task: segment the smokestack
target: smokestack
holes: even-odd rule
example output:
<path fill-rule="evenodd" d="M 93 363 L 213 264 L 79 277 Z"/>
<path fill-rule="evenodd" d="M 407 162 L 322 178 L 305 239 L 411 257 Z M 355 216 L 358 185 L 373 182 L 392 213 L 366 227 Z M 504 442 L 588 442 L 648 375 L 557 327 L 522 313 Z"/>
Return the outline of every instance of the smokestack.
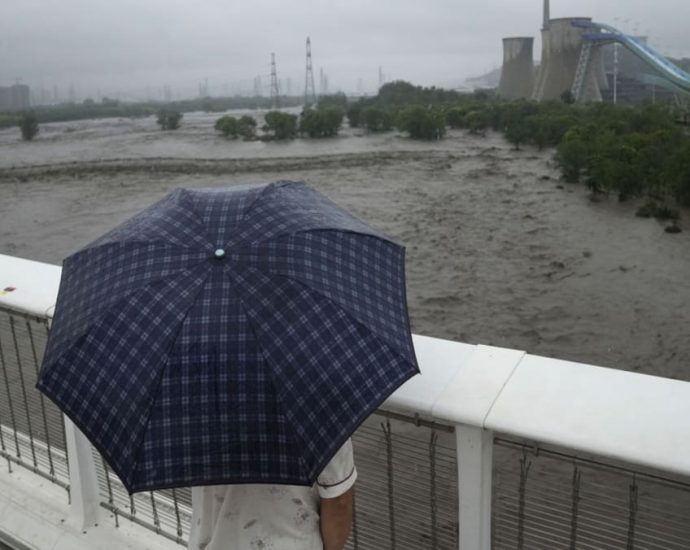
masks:
<path fill-rule="evenodd" d="M 549 25 L 550 17 L 550 0 L 544 0 L 543 3 L 543 29 L 548 29 Z"/>
<path fill-rule="evenodd" d="M 496 95 L 506 99 L 526 99 L 531 97 L 534 84 L 533 37 L 511 37 L 503 39 L 504 57 L 500 83 Z"/>

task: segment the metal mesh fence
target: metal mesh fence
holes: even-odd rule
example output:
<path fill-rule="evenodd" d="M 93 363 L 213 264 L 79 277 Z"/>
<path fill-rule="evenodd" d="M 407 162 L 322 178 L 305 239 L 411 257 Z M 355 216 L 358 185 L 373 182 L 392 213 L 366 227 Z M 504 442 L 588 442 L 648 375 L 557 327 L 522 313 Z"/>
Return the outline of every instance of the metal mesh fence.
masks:
<path fill-rule="evenodd" d="M 119 479 L 108 466 L 96 449 L 92 447 L 93 454 L 97 472 L 102 507 L 109 511 L 112 518 L 117 526 L 122 519 L 132 521 L 182 545 L 186 545 L 189 535 L 191 515 L 191 489 L 187 488 L 137 493 L 130 496 Z"/>
<path fill-rule="evenodd" d="M 10 471 L 14 465 L 24 467 L 67 489 L 69 498 L 69 479 L 64 430 L 63 417 L 56 406 L 34 388 L 47 337 L 48 327 L 46 320 L 0 308 L 0 457 L 4 458 Z"/>
<path fill-rule="evenodd" d="M 493 549 L 593 549 L 612 549 L 687 550 L 690 546 L 690 480 L 672 478 L 658 472 L 635 470 L 625 465 L 583 456 L 574 456 L 565 450 L 535 447 L 506 438 L 496 438 L 494 449 L 493 517 Z"/>
<path fill-rule="evenodd" d="M 457 548 L 457 470 L 455 452 L 455 441 L 452 427 L 436 424 L 423 423 L 413 418 L 379 412 L 371 416 L 358 430 L 353 437 L 358 478 L 355 491 L 355 512 L 353 532 L 347 547 L 356 550 L 370 550 L 387 548 L 416 550 L 423 549 L 443 550 Z"/>

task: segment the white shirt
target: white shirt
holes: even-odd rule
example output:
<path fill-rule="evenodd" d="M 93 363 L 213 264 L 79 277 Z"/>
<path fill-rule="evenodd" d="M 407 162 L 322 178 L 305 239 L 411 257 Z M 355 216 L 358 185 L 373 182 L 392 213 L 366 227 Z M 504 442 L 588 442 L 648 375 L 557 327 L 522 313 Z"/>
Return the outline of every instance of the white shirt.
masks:
<path fill-rule="evenodd" d="M 319 498 L 334 498 L 343 494 L 353 486 L 357 476 L 354 464 L 351 440 L 349 438 L 320 474 L 314 486 L 271 485 L 247 484 L 193 487 L 191 532 L 188 546 L 188 550 L 323 550 L 319 524 Z"/>

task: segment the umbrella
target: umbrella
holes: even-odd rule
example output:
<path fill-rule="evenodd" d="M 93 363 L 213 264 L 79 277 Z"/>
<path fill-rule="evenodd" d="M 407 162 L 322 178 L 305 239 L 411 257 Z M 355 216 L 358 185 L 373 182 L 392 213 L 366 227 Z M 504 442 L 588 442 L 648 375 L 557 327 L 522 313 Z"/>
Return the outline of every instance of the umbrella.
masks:
<path fill-rule="evenodd" d="M 407 316 L 403 249 L 305 184 L 298 182 L 277 183 L 210 190 L 177 190 L 65 260 L 55 314 L 37 386 L 58 405 L 103 455 L 129 492 L 206 484 L 257 483 L 309 485 L 360 423 L 406 380 L 418 372 Z"/>

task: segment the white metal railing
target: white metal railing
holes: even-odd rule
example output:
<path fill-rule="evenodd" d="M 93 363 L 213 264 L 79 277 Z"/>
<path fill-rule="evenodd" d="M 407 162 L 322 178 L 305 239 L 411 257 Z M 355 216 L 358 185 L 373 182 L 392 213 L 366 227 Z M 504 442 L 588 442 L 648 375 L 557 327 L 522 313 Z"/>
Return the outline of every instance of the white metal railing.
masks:
<path fill-rule="evenodd" d="M 492 498 L 496 500 L 494 473 L 495 434 L 517 441 L 516 445 L 555 446 L 575 454 L 565 457 L 575 465 L 575 481 L 581 461 L 574 455 L 578 453 L 627 464 L 631 469 L 631 495 L 637 495 L 636 468 L 649 468 L 683 478 L 682 485 L 690 476 L 690 383 L 530 355 L 521 351 L 471 345 L 415 335 L 413 340 L 422 373 L 399 388 L 384 404 L 383 411 L 431 427 L 433 443 L 434 426 L 445 426 L 455 446 L 457 470 L 457 541 L 462 550 L 489 549 L 492 543 Z M 89 442 L 67 421 L 65 425 L 66 456 L 69 460 L 70 521 L 58 527 L 65 533 L 71 526 L 102 542 L 112 536 L 102 524 L 103 498 L 99 488 L 96 462 Z M 51 317 L 59 283 L 60 268 L 51 265 L 0 255 L 0 308 L 47 320 Z M 12 496 L 33 484 L 29 479 L 0 473 L 0 539 L 22 540 L 28 525 L 35 530 L 36 524 L 15 523 L 22 510 Z M 526 471 L 521 472 L 517 504 L 517 548 L 523 548 Z M 572 546 L 577 529 L 580 484 L 573 481 L 571 514 Z M 129 548 L 153 547 L 148 535 L 127 533 Z M 631 496 L 627 530 L 628 541 L 635 534 L 637 501 Z M 174 543 L 159 536 L 154 547 L 176 547 Z M 393 473 L 388 473 L 389 490 L 392 494 Z M 33 492 L 31 496 L 42 501 L 41 492 Z M 390 530 L 396 529 L 391 511 Z M 432 531 L 438 528 L 435 517 L 431 524 Z M 429 548 L 436 547 L 436 541 L 427 543 Z M 436 490 L 432 473 L 432 492 Z M 50 513 L 42 520 L 50 522 Z M 391 460 L 389 439 L 389 471 Z M 3 509 L 13 512 L 2 515 Z"/>

